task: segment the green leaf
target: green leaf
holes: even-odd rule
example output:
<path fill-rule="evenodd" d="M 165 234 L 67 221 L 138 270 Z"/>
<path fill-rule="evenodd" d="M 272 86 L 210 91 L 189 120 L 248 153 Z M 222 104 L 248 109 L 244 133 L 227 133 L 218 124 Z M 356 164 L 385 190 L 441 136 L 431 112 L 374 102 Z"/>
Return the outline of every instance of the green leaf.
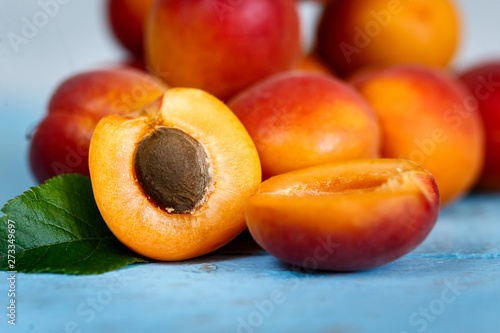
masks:
<path fill-rule="evenodd" d="M 5 215 L 0 218 L 0 270 L 33 273 L 42 272 L 76 274 L 97 274 L 117 269 L 136 262 L 147 262 L 144 258 L 125 247 L 110 231 L 101 216 L 94 199 L 90 178 L 75 174 L 68 174 L 52 178 L 38 187 L 34 187 L 8 202 L 1 210 Z M 14 247 L 15 244 L 15 254 L 11 251 Z"/>

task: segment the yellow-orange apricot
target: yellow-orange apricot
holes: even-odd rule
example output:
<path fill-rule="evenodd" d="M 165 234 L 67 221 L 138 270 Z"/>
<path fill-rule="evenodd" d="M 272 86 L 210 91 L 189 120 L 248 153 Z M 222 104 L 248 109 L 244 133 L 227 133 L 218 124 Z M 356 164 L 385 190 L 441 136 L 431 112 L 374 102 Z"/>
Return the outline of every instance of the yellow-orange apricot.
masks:
<path fill-rule="evenodd" d="M 315 54 L 308 54 L 301 57 L 297 65 L 296 70 L 309 71 L 317 73 L 325 74 L 330 75 L 335 75 L 332 69 Z"/>
<path fill-rule="evenodd" d="M 274 256 L 284 261 L 311 269 L 322 269 L 340 271 L 352 271 L 370 269 L 390 262 L 410 252 L 424 240 L 433 228 L 439 213 L 439 191 L 432 175 L 415 163 L 406 160 L 374 159 L 370 160 L 354 160 L 320 165 L 275 176 L 263 182 L 260 186 L 258 192 L 247 199 L 245 210 L 248 228 L 257 243 Z"/>
<path fill-rule="evenodd" d="M 149 258 L 166 261 L 187 259 L 208 253 L 224 245 L 245 229 L 244 210 L 244 199 L 255 192 L 261 180 L 260 164 L 255 146 L 245 129 L 235 116 L 222 102 L 205 92 L 195 89 L 175 88 L 166 92 L 164 96 L 132 116 L 108 116 L 99 122 L 91 139 L 89 162 L 91 179 L 96 202 L 107 225 L 119 240 L 134 251 Z"/>
<path fill-rule="evenodd" d="M 443 204 L 447 204 L 461 198 L 472 188 L 479 176 L 484 162 L 484 129 L 475 99 L 470 94 L 465 85 L 449 73 L 439 68 L 414 64 L 412 65 L 397 65 L 365 72 L 353 77 L 352 82 L 374 109 L 378 116 L 382 134 L 382 157 L 409 159 L 419 164 L 433 174 L 438 184 Z"/>
<path fill-rule="evenodd" d="M 324 10 L 318 29 L 317 44 L 317 51 L 336 71 L 343 75 L 366 66 L 392 65 L 401 63 L 414 62 L 438 66 L 446 66 L 452 58 L 456 51 L 460 35 L 460 21 L 455 2 L 450 0 L 337 0 L 329 3 Z"/>
<path fill-rule="evenodd" d="M 379 137 L 380 133 L 376 115 L 369 105 L 355 89 L 346 83 L 328 75 L 304 71 L 288 71 L 270 77 L 241 92 L 228 101 L 228 105 L 243 123 L 256 145 L 260 157 L 264 179 L 278 174 L 323 163 L 342 160 L 362 158 L 375 158 L 379 156 L 380 141 Z"/>

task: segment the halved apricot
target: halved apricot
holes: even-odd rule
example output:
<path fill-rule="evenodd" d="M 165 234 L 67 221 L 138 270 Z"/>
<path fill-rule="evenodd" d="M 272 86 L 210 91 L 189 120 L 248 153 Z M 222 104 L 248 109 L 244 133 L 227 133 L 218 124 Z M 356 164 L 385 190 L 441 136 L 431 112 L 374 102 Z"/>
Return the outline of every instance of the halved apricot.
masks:
<path fill-rule="evenodd" d="M 369 269 L 388 263 L 408 253 L 419 245 L 431 231 L 439 215 L 439 192 L 433 176 L 414 162 L 392 159 L 376 159 L 372 160 L 355 160 L 325 164 L 295 171 L 273 177 L 263 182 L 256 193 L 247 199 L 245 211 L 249 230 L 257 243 L 270 253 L 283 261 L 308 268 L 341 271 L 353 271 Z"/>
<path fill-rule="evenodd" d="M 91 179 L 96 202 L 107 225 L 119 240 L 134 251 L 149 258 L 168 261 L 188 259 L 208 253 L 224 245 L 245 229 L 244 200 L 257 189 L 261 181 L 260 164 L 255 146 L 245 129 L 233 113 L 220 100 L 198 89 L 175 88 L 170 90 L 162 97 L 134 115 L 125 117 L 109 116 L 99 122 L 91 140 L 89 162 Z"/>

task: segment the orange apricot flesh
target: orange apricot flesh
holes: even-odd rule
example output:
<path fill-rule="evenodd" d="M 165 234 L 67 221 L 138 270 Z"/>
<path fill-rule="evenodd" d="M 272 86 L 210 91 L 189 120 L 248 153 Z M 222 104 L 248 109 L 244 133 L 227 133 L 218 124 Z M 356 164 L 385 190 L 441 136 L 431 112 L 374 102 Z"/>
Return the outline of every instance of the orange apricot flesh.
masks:
<path fill-rule="evenodd" d="M 102 215 L 108 226 L 118 239 L 132 250 L 149 258 L 167 261 L 188 259 L 208 253 L 224 245 L 245 229 L 244 200 L 256 190 L 261 181 L 260 164 L 255 146 L 243 126 L 229 109 L 216 98 L 200 90 L 183 88 L 175 88 L 166 92 L 164 96 L 132 116 L 109 116 L 100 121 L 91 140 L 89 162 L 92 185 L 96 201 Z M 143 139 L 160 128 L 181 132 L 198 142 L 205 152 L 210 174 L 203 198 L 192 210 L 179 212 L 167 207 L 160 207 L 148 194 L 138 181 L 134 158 Z M 175 157 L 174 151 L 166 152 Z M 152 177 L 163 177 L 154 173 Z"/>
<path fill-rule="evenodd" d="M 392 159 L 374 159 L 370 160 L 354 160 L 320 165 L 275 176 L 263 182 L 256 193 L 247 199 L 245 211 L 249 230 L 257 243 L 270 253 L 283 261 L 311 269 L 342 271 L 354 271 L 370 269 L 390 262 L 412 251 L 428 236 L 436 222 L 439 212 L 439 192 L 433 176 L 414 162 Z"/>

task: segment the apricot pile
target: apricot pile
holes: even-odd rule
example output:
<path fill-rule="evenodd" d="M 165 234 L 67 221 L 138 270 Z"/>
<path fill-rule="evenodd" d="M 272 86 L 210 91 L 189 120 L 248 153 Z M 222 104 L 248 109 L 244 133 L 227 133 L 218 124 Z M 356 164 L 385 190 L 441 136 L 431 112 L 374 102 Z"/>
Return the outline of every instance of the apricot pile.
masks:
<path fill-rule="evenodd" d="M 198 257 L 225 245 L 247 227 L 258 244 L 282 261 L 312 269 L 352 271 L 375 268 L 403 256 L 423 242 L 435 224 L 442 204 L 447 205 L 467 195 L 475 187 L 500 189 L 498 143 L 500 124 L 496 104 L 500 79 L 498 65 L 472 70 L 459 79 L 448 67 L 460 43 L 461 31 L 459 8 L 454 0 L 317 0 L 312 2 L 322 10 L 310 49 L 306 50 L 298 0 L 150 0 L 108 0 L 107 10 L 110 30 L 132 59 L 128 62 L 143 71 L 122 67 L 103 72 L 78 75 L 62 84 L 52 98 L 48 115 L 34 134 L 30 153 L 33 172 L 40 181 L 59 173 L 76 172 L 90 175 L 96 202 L 107 225 L 119 240 L 134 251 L 152 259 L 170 261 Z"/>

